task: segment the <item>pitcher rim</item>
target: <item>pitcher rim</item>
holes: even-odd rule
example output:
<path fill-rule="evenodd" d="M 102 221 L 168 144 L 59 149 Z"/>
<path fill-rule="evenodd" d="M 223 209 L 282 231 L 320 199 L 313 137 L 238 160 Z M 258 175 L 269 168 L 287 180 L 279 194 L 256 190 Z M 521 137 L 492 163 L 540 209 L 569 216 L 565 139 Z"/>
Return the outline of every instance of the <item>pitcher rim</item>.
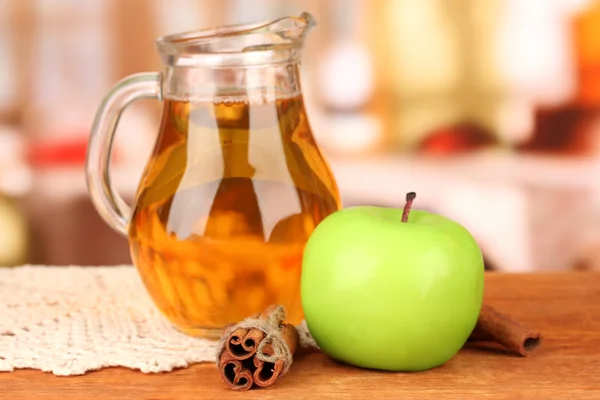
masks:
<path fill-rule="evenodd" d="M 210 27 L 184 31 L 176 33 L 159 36 L 155 41 L 159 51 L 164 54 L 174 52 L 186 53 L 190 49 L 186 46 L 196 46 L 235 37 L 241 37 L 245 35 L 258 34 L 262 32 L 267 32 L 269 26 L 273 26 L 286 20 L 292 20 L 296 22 L 303 22 L 305 25 L 287 26 L 270 31 L 279 35 L 289 31 L 299 30 L 300 34 L 295 38 L 290 39 L 285 43 L 274 43 L 270 45 L 265 45 L 258 49 L 252 49 L 252 51 L 267 51 L 279 47 L 283 48 L 298 47 L 302 45 L 307 32 L 317 24 L 313 15 L 307 12 L 303 12 L 300 16 L 287 16 L 278 18 L 269 22 L 265 21 L 231 24 L 214 27 Z M 199 54 L 207 54 L 232 53 L 229 51 L 208 51 L 204 52 L 196 52 Z"/>

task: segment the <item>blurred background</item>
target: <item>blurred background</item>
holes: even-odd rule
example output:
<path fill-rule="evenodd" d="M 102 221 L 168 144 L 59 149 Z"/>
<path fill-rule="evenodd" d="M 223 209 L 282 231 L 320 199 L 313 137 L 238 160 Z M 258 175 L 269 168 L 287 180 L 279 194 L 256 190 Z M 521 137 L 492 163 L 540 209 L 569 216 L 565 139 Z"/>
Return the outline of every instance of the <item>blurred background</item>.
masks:
<path fill-rule="evenodd" d="M 110 229 L 100 218 L 88 199 L 83 170 L 88 135 L 97 106 L 113 84 L 130 73 L 161 70 L 154 39 L 161 35 L 234 23 L 264 21 L 308 11 L 316 17 L 318 26 L 309 34 L 303 58 L 303 90 L 314 133 L 337 178 L 345 205 L 370 204 L 402 207 L 406 191 L 417 191 L 417 208 L 427 208 L 460 221 L 474 233 L 483 248 L 490 269 L 517 272 L 600 268 L 600 1 L 580 0 L 87 0 L 0 0 L 0 266 L 27 263 L 96 265 L 130 263 L 126 239 Z M 131 200 L 158 130 L 162 104 L 149 100 L 128 107 L 117 130 L 116 157 L 112 175 L 121 195 Z"/>

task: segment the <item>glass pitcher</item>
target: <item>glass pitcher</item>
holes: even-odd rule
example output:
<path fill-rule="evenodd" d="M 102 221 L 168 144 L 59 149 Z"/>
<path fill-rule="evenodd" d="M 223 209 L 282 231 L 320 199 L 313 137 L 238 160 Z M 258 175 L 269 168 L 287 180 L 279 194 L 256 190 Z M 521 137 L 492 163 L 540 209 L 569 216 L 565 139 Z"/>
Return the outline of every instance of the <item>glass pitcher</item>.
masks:
<path fill-rule="evenodd" d="M 98 212 L 111 227 L 127 236 L 132 259 L 152 300 L 173 325 L 183 332 L 198 337 L 217 338 L 226 324 L 237 322 L 274 304 L 285 305 L 290 322 L 298 324 L 303 318 L 299 294 L 300 272 L 304 245 L 317 224 L 340 207 L 338 188 L 328 165 L 315 142 L 304 107 L 299 70 L 303 40 L 315 21 L 310 14 L 282 18 L 267 24 L 235 25 L 162 37 L 156 41 L 164 66 L 163 73 L 140 73 L 125 78 L 106 96 L 98 110 L 91 132 L 86 165 L 86 175 L 90 197 Z M 130 209 L 111 185 L 108 168 L 114 132 L 121 112 L 130 103 L 143 97 L 163 100 L 163 114 L 159 134 L 138 188 L 134 206 Z"/>

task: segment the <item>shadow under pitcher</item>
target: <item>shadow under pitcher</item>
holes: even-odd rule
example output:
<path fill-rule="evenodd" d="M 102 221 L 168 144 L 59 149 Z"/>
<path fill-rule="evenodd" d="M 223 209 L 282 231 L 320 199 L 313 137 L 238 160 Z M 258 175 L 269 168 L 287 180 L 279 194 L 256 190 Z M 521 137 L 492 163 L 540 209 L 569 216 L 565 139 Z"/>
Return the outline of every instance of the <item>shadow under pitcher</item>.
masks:
<path fill-rule="evenodd" d="M 304 13 L 298 17 L 285 17 L 269 23 L 236 25 L 157 38 L 157 46 L 164 65 L 162 73 L 143 73 L 129 76 L 116 85 L 99 106 L 91 132 L 86 165 L 86 176 L 91 199 L 98 212 L 111 227 L 127 236 L 132 259 L 153 302 L 178 330 L 193 336 L 216 339 L 227 324 L 237 322 L 274 304 L 285 305 L 290 322 L 299 323 L 303 318 L 299 290 L 302 257 L 305 243 L 318 223 L 341 207 L 338 189 L 330 168 L 317 146 L 306 115 L 299 79 L 301 53 L 305 36 L 314 24 L 311 14 Z M 134 205 L 131 209 L 111 186 L 108 168 L 114 133 L 120 114 L 127 105 L 141 98 L 155 98 L 163 101 L 162 120 L 158 137 L 139 184 Z"/>

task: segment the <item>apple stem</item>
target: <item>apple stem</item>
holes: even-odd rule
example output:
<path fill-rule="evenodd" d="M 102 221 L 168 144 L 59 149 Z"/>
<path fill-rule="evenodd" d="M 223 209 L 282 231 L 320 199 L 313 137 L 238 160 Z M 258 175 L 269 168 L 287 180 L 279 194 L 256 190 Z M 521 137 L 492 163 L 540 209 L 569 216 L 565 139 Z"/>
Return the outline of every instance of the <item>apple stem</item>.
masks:
<path fill-rule="evenodd" d="M 409 215 L 412 205 L 413 201 L 416 197 L 416 193 L 414 192 L 410 192 L 406 194 L 406 203 L 403 210 L 402 220 L 401 221 L 405 223 L 409 221 L 408 220 Z"/>

